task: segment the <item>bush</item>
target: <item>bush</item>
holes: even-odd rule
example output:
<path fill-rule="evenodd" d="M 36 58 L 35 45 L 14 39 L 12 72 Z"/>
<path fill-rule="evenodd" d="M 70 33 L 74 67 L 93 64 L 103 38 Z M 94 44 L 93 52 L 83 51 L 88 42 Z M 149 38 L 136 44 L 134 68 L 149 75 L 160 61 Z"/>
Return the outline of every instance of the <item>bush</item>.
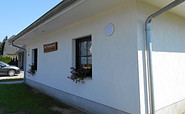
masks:
<path fill-rule="evenodd" d="M 0 56 L 0 61 L 7 63 L 10 63 L 12 60 L 12 58 L 8 56 Z"/>

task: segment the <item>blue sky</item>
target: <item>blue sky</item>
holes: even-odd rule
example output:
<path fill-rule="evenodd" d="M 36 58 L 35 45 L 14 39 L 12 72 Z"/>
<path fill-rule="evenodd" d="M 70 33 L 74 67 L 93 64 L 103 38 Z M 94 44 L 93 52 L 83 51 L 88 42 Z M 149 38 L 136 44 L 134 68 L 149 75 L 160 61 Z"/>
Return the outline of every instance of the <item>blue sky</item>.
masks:
<path fill-rule="evenodd" d="M 12 37 L 10 36 L 15 35 L 17 34 L 36 20 L 56 5 L 62 1 L 63 0 L 0 0 L 0 38 L 0 43 L 6 37 L 4 36 Z"/>

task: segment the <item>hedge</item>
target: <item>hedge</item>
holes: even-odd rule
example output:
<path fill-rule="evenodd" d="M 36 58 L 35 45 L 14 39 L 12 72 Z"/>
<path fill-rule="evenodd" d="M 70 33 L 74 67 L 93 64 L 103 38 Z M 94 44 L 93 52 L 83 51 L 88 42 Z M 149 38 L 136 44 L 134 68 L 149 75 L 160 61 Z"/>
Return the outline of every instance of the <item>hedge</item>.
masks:
<path fill-rule="evenodd" d="M 10 63 L 12 60 L 12 58 L 8 56 L 0 56 L 0 61 L 7 63 Z"/>

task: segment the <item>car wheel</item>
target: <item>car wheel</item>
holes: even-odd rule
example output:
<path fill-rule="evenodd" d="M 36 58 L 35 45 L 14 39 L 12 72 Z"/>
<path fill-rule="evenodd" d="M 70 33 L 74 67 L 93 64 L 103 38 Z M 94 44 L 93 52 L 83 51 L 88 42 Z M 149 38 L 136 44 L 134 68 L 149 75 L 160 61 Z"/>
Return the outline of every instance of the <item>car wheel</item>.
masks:
<path fill-rule="evenodd" d="M 9 70 L 8 73 L 9 76 L 14 76 L 15 74 L 15 70 Z"/>

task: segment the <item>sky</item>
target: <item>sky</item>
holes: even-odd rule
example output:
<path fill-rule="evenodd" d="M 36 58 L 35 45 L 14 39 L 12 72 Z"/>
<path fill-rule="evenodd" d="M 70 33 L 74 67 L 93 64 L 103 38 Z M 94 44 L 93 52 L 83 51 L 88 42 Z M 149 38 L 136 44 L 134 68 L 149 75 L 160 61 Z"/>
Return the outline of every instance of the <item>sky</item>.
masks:
<path fill-rule="evenodd" d="M 52 8 L 62 1 L 63 0 L 0 0 L 0 42 L 2 42 L 6 35 L 8 38 L 19 33 L 20 32 L 35 21 L 36 20 Z"/>

